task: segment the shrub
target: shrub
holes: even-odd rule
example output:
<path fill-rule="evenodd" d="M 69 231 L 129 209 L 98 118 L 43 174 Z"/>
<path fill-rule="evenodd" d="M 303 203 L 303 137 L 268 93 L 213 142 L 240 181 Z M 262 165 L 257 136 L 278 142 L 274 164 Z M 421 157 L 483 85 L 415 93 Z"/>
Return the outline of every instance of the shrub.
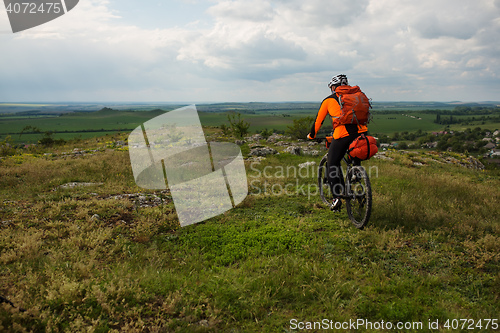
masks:
<path fill-rule="evenodd" d="M 0 156 L 7 156 L 14 155 L 16 151 L 14 147 L 12 145 L 12 141 L 10 136 L 8 136 L 2 141 L 0 141 Z"/>
<path fill-rule="evenodd" d="M 291 126 L 287 126 L 286 134 L 290 135 L 292 138 L 299 139 L 305 139 L 310 132 L 311 126 L 314 121 L 314 117 L 302 117 L 304 118 L 295 119 L 293 120 L 293 124 Z"/>
<path fill-rule="evenodd" d="M 228 120 L 230 124 L 230 128 L 233 135 L 237 138 L 243 138 L 247 133 L 248 135 L 248 130 L 250 126 L 250 123 L 246 122 L 245 120 L 241 119 L 241 114 L 232 112 L 228 114 Z"/>

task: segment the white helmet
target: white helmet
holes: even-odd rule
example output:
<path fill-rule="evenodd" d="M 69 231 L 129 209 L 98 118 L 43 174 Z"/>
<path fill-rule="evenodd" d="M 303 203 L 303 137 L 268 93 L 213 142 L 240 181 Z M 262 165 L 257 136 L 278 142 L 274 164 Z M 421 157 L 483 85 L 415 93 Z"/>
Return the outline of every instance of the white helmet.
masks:
<path fill-rule="evenodd" d="M 328 88 L 330 88 L 333 86 L 348 85 L 348 81 L 347 76 L 343 74 L 339 74 L 339 75 L 334 76 L 328 84 Z"/>

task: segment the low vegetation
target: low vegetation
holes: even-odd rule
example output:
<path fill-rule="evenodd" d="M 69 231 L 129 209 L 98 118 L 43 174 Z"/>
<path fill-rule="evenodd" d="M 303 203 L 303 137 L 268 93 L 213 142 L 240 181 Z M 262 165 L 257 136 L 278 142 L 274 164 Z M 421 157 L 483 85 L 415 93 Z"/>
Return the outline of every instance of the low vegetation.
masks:
<path fill-rule="evenodd" d="M 0 159 L 0 297 L 0 331 L 19 332 L 292 332 L 291 321 L 312 322 L 325 319 L 341 322 L 360 319 L 376 322 L 422 322 L 426 332 L 429 321 L 439 321 L 439 331 L 446 332 L 445 320 L 467 318 L 475 321 L 499 318 L 500 265 L 500 177 L 495 171 L 478 170 L 443 161 L 438 155 L 389 151 L 383 159 L 373 159 L 363 165 L 370 171 L 374 196 L 374 208 L 369 226 L 361 232 L 351 225 L 345 213 L 335 214 L 322 204 L 316 190 L 315 166 L 309 166 L 295 174 L 281 172 L 305 162 L 318 162 L 320 157 L 300 156 L 283 153 L 246 161 L 250 194 L 237 208 L 201 223 L 180 228 L 169 191 L 147 191 L 135 186 L 124 135 L 66 143 L 29 152 L 19 150 Z M 221 130 L 207 129 L 208 141 L 223 136 Z M 280 151 L 284 147 L 262 141 L 256 145 L 271 145 Z M 246 157 L 250 149 L 248 142 L 241 147 Z M 457 154 L 455 160 L 468 157 Z M 371 331 L 362 327 L 356 331 Z"/>

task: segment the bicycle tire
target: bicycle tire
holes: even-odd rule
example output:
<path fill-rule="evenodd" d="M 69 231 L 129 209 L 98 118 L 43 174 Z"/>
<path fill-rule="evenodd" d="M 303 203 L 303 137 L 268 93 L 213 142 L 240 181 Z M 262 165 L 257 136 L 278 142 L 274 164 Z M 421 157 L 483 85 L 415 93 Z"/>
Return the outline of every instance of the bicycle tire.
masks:
<path fill-rule="evenodd" d="M 364 167 L 360 166 L 352 166 L 346 176 L 346 184 L 348 184 L 346 190 L 346 197 L 347 195 L 346 203 L 347 213 L 351 221 L 358 229 L 362 229 L 367 225 L 371 215 L 372 201 L 371 184 L 367 173 Z"/>
<path fill-rule="evenodd" d="M 331 192 L 327 177 L 327 155 L 325 155 L 320 162 L 318 169 L 318 184 L 320 196 L 323 202 L 328 205 L 331 205 L 333 198 L 333 196 Z"/>

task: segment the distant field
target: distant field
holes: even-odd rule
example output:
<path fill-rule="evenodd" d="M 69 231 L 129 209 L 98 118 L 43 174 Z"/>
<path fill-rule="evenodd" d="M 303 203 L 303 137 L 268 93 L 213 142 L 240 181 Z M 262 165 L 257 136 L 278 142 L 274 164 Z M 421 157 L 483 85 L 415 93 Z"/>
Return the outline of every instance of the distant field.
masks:
<path fill-rule="evenodd" d="M 376 112 L 372 121 L 369 126 L 370 131 L 374 133 L 389 134 L 396 132 L 402 132 L 406 131 L 411 132 L 420 129 L 424 131 L 436 131 L 441 130 L 444 126 L 434 123 L 435 115 L 418 113 L 419 112 L 403 112 L 400 114 L 386 114 L 378 115 Z M 416 117 L 412 119 L 410 116 Z"/>
<path fill-rule="evenodd" d="M 11 107 L 15 106 L 20 107 L 43 107 L 51 105 L 49 104 L 31 104 L 13 103 L 0 103 L 0 107 Z"/>
<path fill-rule="evenodd" d="M 105 109 L 99 111 L 63 113 L 64 108 L 60 105 L 53 109 L 42 104 L 30 104 L 0 103 L 0 114 L 11 106 L 20 109 L 28 109 L 39 105 L 39 110 L 13 112 L 0 117 L 0 140 L 10 135 L 14 142 L 35 142 L 40 139 L 40 134 L 27 133 L 20 135 L 27 126 L 36 127 L 42 132 L 52 131 L 56 139 L 88 138 L 120 132 L 125 133 L 129 132 L 141 124 L 167 111 L 158 109 L 154 110 L 140 111 Z M 223 103 L 198 106 L 200 118 L 202 125 L 218 127 L 223 124 L 228 124 L 227 112 L 241 112 L 244 120 L 250 123 L 250 133 L 258 133 L 265 129 L 269 130 L 284 131 L 292 124 L 294 119 L 310 116 L 315 118 L 317 111 L 318 103 Z M 400 103 L 376 103 L 373 112 L 373 120 L 369 126 L 371 133 L 391 135 L 396 132 L 413 132 L 419 130 L 430 132 L 443 130 L 447 126 L 434 123 L 437 115 L 424 112 L 423 107 L 437 107 L 437 105 Z M 457 119 L 467 119 L 467 123 L 449 125 L 451 130 L 460 130 L 469 128 L 479 127 L 492 130 L 500 128 L 500 124 L 481 120 L 472 121 L 472 115 L 456 116 Z M 328 116 L 321 128 L 327 131 L 331 130 L 331 123 Z M 450 105 L 442 104 L 442 110 L 450 110 Z M 409 110 L 397 110 L 407 106 Z M 125 109 L 126 105 L 117 105 Z M 72 109 L 80 105 L 72 105 Z M 141 108 L 148 105 L 140 105 Z"/>

